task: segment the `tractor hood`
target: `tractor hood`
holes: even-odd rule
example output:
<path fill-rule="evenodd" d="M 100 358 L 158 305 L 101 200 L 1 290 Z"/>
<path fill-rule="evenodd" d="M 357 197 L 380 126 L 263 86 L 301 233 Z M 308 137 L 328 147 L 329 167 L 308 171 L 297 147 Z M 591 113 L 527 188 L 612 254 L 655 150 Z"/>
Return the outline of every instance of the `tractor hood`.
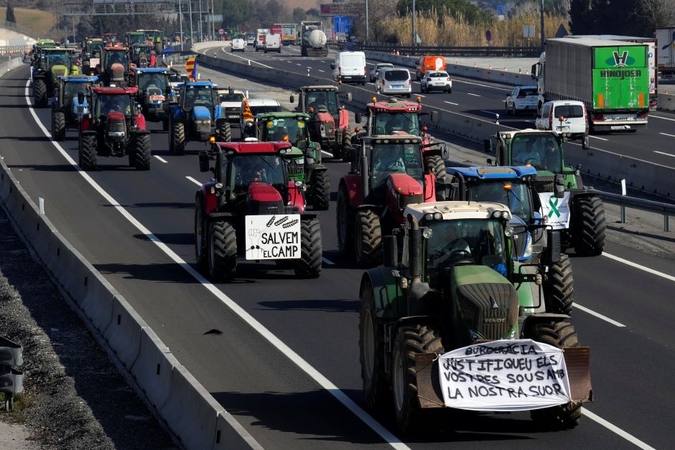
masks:
<path fill-rule="evenodd" d="M 107 114 L 107 119 L 109 122 L 112 121 L 125 121 L 125 116 L 122 112 L 116 111 L 112 111 Z"/>
<path fill-rule="evenodd" d="M 207 107 L 203 106 L 194 106 L 192 113 L 192 115 L 194 119 L 203 120 L 210 120 L 211 118 L 211 113 L 209 109 Z"/>
<path fill-rule="evenodd" d="M 248 199 L 261 202 L 275 202 L 282 201 L 282 197 L 278 190 L 269 184 L 262 182 L 254 182 L 249 185 L 248 191 Z"/>
<path fill-rule="evenodd" d="M 394 173 L 388 176 L 388 185 L 389 189 L 401 196 L 412 196 L 423 195 L 423 189 L 420 182 L 411 176 L 404 173 Z"/>
<path fill-rule="evenodd" d="M 63 65 L 54 65 L 53 67 L 52 65 L 50 72 L 51 72 L 52 82 L 53 82 L 55 86 L 58 82 L 58 77 L 64 76 L 68 76 L 69 75 L 69 71 L 67 66 Z"/>

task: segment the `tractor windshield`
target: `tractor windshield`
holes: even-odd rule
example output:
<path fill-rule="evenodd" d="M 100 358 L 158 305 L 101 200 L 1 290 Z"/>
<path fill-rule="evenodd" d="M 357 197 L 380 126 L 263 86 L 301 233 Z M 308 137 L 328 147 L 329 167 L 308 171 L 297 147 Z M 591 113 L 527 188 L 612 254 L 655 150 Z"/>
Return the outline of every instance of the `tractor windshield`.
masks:
<path fill-rule="evenodd" d="M 292 118 L 286 118 L 282 119 L 272 119 L 266 121 L 266 127 L 268 139 L 266 140 L 276 141 L 287 140 L 293 144 L 291 145 L 298 147 L 298 144 L 301 140 L 303 145 L 306 145 L 307 130 L 305 121 Z"/>
<path fill-rule="evenodd" d="M 87 52 L 92 56 L 100 56 L 101 49 L 103 46 L 103 42 L 101 41 L 92 41 L 87 44 Z"/>
<path fill-rule="evenodd" d="M 554 137 L 547 134 L 519 134 L 513 138 L 510 148 L 511 150 L 511 159 L 513 165 L 524 165 L 529 164 L 539 170 L 546 170 L 555 173 L 561 173 L 562 163 L 562 146 L 560 141 Z"/>
<path fill-rule="evenodd" d="M 111 66 L 116 63 L 122 64 L 124 67 L 128 67 L 129 63 L 129 59 L 126 51 L 120 50 L 107 50 L 107 69 L 110 69 Z"/>
<path fill-rule="evenodd" d="M 394 113 L 378 113 L 375 117 L 375 134 L 381 135 L 384 134 L 405 133 L 413 135 L 419 135 L 419 122 L 417 113 L 396 112 Z"/>
<path fill-rule="evenodd" d="M 258 155 L 250 154 L 248 155 L 237 155 L 231 159 L 231 163 L 227 160 L 223 161 L 224 167 L 221 169 L 225 171 L 230 170 L 229 177 L 231 181 L 230 184 L 233 188 L 233 192 L 245 192 L 251 182 L 264 182 L 279 187 L 285 186 L 284 166 L 281 159 L 278 155 L 270 154 Z"/>
<path fill-rule="evenodd" d="M 165 75 L 158 73 L 140 73 L 139 75 L 138 86 L 140 91 L 144 92 L 151 87 L 155 87 L 159 89 L 163 92 L 166 90 L 166 79 Z"/>
<path fill-rule="evenodd" d="M 50 67 L 55 65 L 59 65 L 70 66 L 70 61 L 69 52 L 65 51 L 60 52 L 50 52 L 47 54 L 48 64 Z"/>
<path fill-rule="evenodd" d="M 64 89 L 64 102 L 69 103 L 77 96 L 80 92 L 87 96 L 91 87 L 91 83 L 73 82 L 66 82 Z"/>
<path fill-rule="evenodd" d="M 504 238 L 502 224 L 496 219 L 462 219 L 464 220 L 442 221 L 432 222 L 427 225 L 432 231 L 431 236 L 426 241 L 425 255 L 426 259 L 427 274 L 430 278 L 441 277 L 447 274 L 447 269 L 458 264 L 476 264 L 489 266 L 505 275 L 507 262 L 506 251 L 507 247 Z"/>
<path fill-rule="evenodd" d="M 470 186 L 470 199 L 474 201 L 485 201 L 501 203 L 508 206 L 514 216 L 521 218 L 526 223 L 530 223 L 532 219 L 533 215 L 532 207 L 530 199 L 530 190 L 528 186 L 519 180 L 482 180 Z"/>
<path fill-rule="evenodd" d="M 186 86 L 185 99 L 185 108 L 189 109 L 195 106 L 203 106 L 213 110 L 214 105 L 213 98 L 213 89 L 209 86 L 199 86 L 190 85 Z"/>
<path fill-rule="evenodd" d="M 305 101 L 306 111 L 311 107 L 316 111 L 320 111 L 321 109 L 325 109 L 333 115 L 338 115 L 338 105 L 337 92 L 329 90 L 330 91 L 310 91 L 306 92 Z"/>
<path fill-rule="evenodd" d="M 121 112 L 126 115 L 130 115 L 132 111 L 131 108 L 131 104 L 132 104 L 130 95 L 114 95 L 105 94 L 99 95 L 98 110 L 98 115 L 106 115 L 112 112 Z"/>
<path fill-rule="evenodd" d="M 377 145 L 372 147 L 370 159 L 372 163 L 371 172 L 371 179 L 373 188 L 383 185 L 390 174 L 395 173 L 406 173 L 421 182 L 423 175 L 423 168 L 421 158 L 421 153 L 418 145 L 414 144 L 387 144 L 385 145 Z"/>

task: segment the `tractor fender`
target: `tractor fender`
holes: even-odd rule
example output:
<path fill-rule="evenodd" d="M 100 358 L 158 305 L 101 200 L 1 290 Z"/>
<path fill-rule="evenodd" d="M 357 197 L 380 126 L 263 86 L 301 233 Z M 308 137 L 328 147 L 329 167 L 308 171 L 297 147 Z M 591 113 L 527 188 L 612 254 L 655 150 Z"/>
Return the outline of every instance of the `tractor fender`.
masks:
<path fill-rule="evenodd" d="M 570 316 L 565 314 L 547 313 L 534 313 L 525 317 L 522 327 L 522 329 L 526 329 L 530 323 L 552 322 L 550 321 L 559 322 L 569 320 Z"/>
<path fill-rule="evenodd" d="M 138 113 L 140 114 L 137 114 L 135 119 L 135 123 L 139 131 L 145 131 L 149 133 L 147 129 L 146 120 L 144 116 L 145 115 Z"/>
<path fill-rule="evenodd" d="M 179 105 L 171 105 L 169 108 L 170 113 L 171 117 L 175 120 L 183 121 L 185 120 L 185 116 L 183 111 L 180 107 Z"/>
<path fill-rule="evenodd" d="M 311 212 L 306 211 L 301 213 L 301 220 L 311 220 L 318 217 L 318 214 Z"/>
<path fill-rule="evenodd" d="M 220 105 L 216 105 L 214 111 L 214 118 L 219 119 L 221 119 L 226 120 L 223 107 Z"/>
<path fill-rule="evenodd" d="M 81 135 L 84 136 L 96 135 L 97 134 L 96 130 L 86 129 L 88 130 L 81 130 Z"/>
<path fill-rule="evenodd" d="M 343 184 L 348 194 L 351 207 L 355 208 L 359 206 L 363 203 L 363 194 L 361 189 L 361 185 L 360 176 L 355 174 L 349 174 L 344 176 L 340 183 L 342 186 Z"/>
<path fill-rule="evenodd" d="M 360 285 L 360 290 L 365 289 L 368 282 L 372 290 L 376 308 L 376 317 L 381 319 L 390 314 L 394 317 L 399 315 L 399 309 L 395 305 L 400 305 L 401 312 L 405 306 L 406 299 L 402 290 L 398 288 L 397 283 L 398 280 L 392 275 L 392 271 L 390 267 L 379 266 L 368 270 L 363 274 Z"/>
<path fill-rule="evenodd" d="M 151 132 L 149 130 L 145 129 L 138 129 L 133 133 L 136 135 L 140 135 L 151 134 Z"/>
<path fill-rule="evenodd" d="M 196 200 L 201 200 L 202 209 L 204 217 L 208 217 L 217 210 L 218 204 L 218 200 L 214 187 L 216 183 L 215 181 L 209 181 L 200 187 L 196 194 Z"/>
<path fill-rule="evenodd" d="M 570 195 L 570 202 L 573 202 L 576 198 L 589 197 L 598 197 L 598 194 L 585 189 L 573 189 L 568 191 Z"/>
<path fill-rule="evenodd" d="M 339 111 L 338 122 L 338 128 L 341 129 L 345 129 L 349 127 L 349 113 L 347 109 L 342 107 Z"/>
<path fill-rule="evenodd" d="M 424 176 L 424 202 L 433 201 L 436 199 L 436 183 L 437 179 L 434 173 L 426 173 Z"/>
<path fill-rule="evenodd" d="M 211 113 L 208 108 L 204 106 L 199 105 L 194 107 L 192 111 L 192 115 L 193 119 L 197 119 L 202 120 L 207 119 L 211 120 Z"/>
<path fill-rule="evenodd" d="M 301 190 L 296 187 L 294 182 L 289 181 L 288 198 L 290 206 L 297 208 L 300 213 L 305 213 L 306 203 L 304 194 Z"/>
<path fill-rule="evenodd" d="M 212 212 L 205 215 L 206 221 L 207 223 L 218 222 L 226 222 L 234 224 L 236 219 L 232 213 L 228 212 Z"/>

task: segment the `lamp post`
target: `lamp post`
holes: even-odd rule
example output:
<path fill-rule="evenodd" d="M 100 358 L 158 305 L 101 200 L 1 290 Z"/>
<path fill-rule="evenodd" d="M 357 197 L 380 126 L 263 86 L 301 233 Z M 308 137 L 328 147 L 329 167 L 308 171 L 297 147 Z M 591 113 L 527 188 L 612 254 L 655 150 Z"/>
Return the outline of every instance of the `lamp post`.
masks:
<path fill-rule="evenodd" d="M 417 42 L 416 23 L 416 0 L 412 0 L 412 40 L 411 45 L 412 47 L 416 47 Z"/>
<path fill-rule="evenodd" d="M 183 38 L 184 40 L 183 32 L 182 11 L 182 0 L 179 0 L 178 4 L 179 12 L 179 31 L 180 35 L 181 51 L 183 47 Z"/>
<path fill-rule="evenodd" d="M 214 0 L 211 0 L 211 36 L 213 40 L 216 40 L 215 35 L 215 22 L 214 17 L 215 15 Z"/>
<path fill-rule="evenodd" d="M 189 6 L 190 26 L 190 44 L 192 45 L 194 42 L 193 20 L 192 7 L 192 0 L 189 0 Z"/>
<path fill-rule="evenodd" d="M 202 0 L 199 0 L 199 20 L 198 24 L 199 40 L 201 43 L 203 40 L 203 17 L 202 4 Z"/>
<path fill-rule="evenodd" d="M 540 43 L 542 52 L 544 51 L 545 41 L 544 20 L 544 0 L 541 0 L 540 5 L 540 31 L 541 39 Z"/>
<path fill-rule="evenodd" d="M 365 0 L 365 41 L 367 45 L 369 42 L 369 5 L 368 0 Z"/>

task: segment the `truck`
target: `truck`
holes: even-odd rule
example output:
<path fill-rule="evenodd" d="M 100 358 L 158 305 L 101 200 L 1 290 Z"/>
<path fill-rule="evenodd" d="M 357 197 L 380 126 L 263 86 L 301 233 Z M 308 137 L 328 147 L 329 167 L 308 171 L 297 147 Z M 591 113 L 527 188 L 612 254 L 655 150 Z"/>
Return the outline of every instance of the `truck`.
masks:
<path fill-rule="evenodd" d="M 542 105 L 548 100 L 576 100 L 583 101 L 588 112 L 590 132 L 619 131 L 635 132 L 638 128 L 646 126 L 648 121 L 650 81 L 651 75 L 648 62 L 649 44 L 588 37 L 546 39 L 546 51 L 542 53 L 538 62 L 532 66 L 532 78 L 536 80 L 539 94 L 538 111 L 540 115 Z"/>
<path fill-rule="evenodd" d="M 322 29 L 322 21 L 303 21 L 300 23 L 301 35 L 301 56 L 307 56 L 328 57 L 328 52 L 327 39 L 326 35 Z"/>
<path fill-rule="evenodd" d="M 254 43 L 254 47 L 256 51 L 256 52 L 264 48 L 265 39 L 266 35 L 270 33 L 270 29 L 266 28 L 260 28 L 256 30 L 256 38 Z"/>
<path fill-rule="evenodd" d="M 657 42 L 657 68 L 661 76 L 665 78 L 672 78 L 675 74 L 675 26 L 671 27 L 657 28 L 655 33 Z"/>
<path fill-rule="evenodd" d="M 293 23 L 281 23 L 283 24 L 278 24 L 281 28 L 281 39 L 282 45 L 297 45 L 298 35 L 298 29 L 297 24 Z"/>

